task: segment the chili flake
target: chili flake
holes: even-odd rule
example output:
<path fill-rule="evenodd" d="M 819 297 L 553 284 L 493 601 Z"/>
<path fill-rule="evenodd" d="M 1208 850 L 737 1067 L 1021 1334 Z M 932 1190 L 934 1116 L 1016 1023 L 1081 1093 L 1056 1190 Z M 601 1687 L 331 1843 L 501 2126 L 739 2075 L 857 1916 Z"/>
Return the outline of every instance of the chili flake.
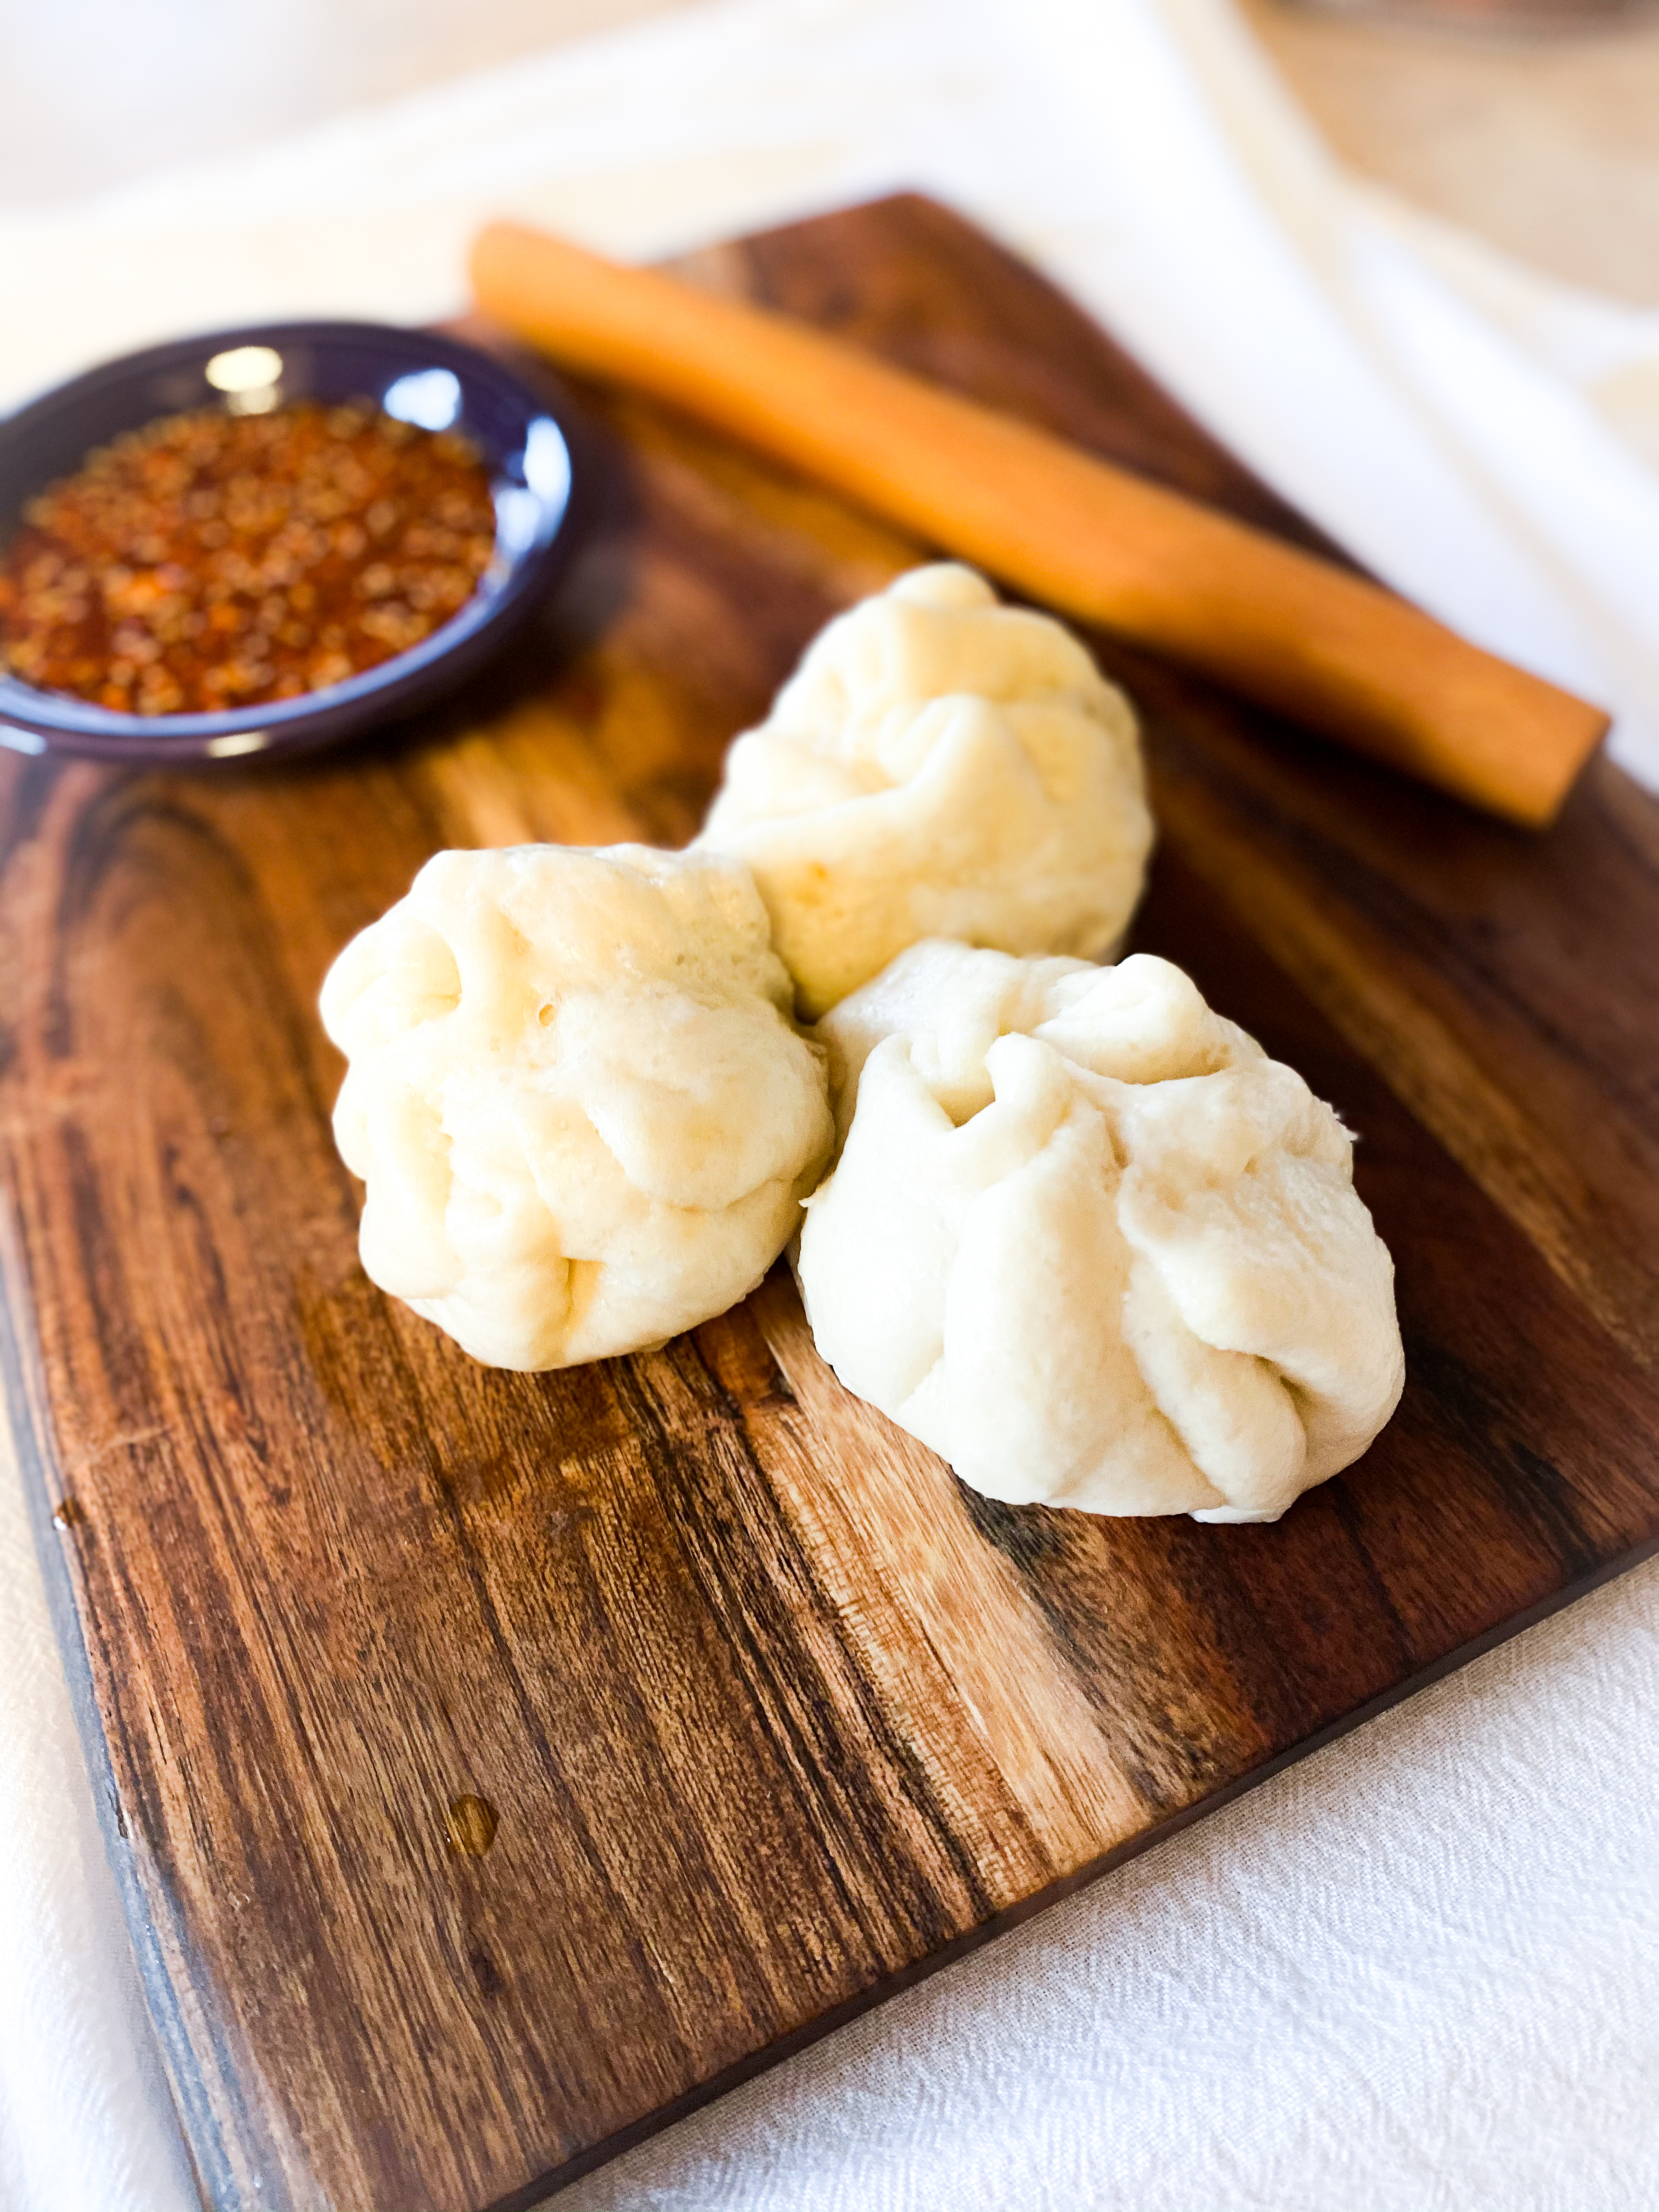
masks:
<path fill-rule="evenodd" d="M 335 406 L 301 400 L 259 415 L 201 410 L 161 418 L 92 453 L 79 471 L 32 500 L 0 568 L 0 667 L 29 685 L 144 715 L 234 710 L 321 690 L 407 650 L 453 617 L 473 595 L 494 551 L 495 519 L 487 469 L 463 434 L 418 429 L 361 400 Z"/>

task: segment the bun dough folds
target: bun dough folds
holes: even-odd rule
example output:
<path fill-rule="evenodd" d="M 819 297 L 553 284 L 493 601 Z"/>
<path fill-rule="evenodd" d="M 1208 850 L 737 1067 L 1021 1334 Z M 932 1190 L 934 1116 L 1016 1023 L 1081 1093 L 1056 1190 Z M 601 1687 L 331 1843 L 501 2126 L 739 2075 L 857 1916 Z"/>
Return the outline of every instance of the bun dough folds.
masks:
<path fill-rule="evenodd" d="M 368 1273 L 487 1363 L 517 1369 L 551 1368 L 643 1347 L 725 1310 L 754 1287 L 790 1236 L 829 1153 L 832 1132 L 822 1052 L 793 1026 L 789 977 L 770 948 L 766 913 L 744 868 L 712 854 L 672 854 L 630 845 L 595 851 L 544 846 L 439 854 L 422 870 L 408 896 L 342 951 L 322 991 L 324 1025 L 351 1062 L 334 1116 L 340 1153 L 368 1186 L 360 1247 Z"/>
<path fill-rule="evenodd" d="M 1188 1511 L 1204 1521 L 1267 1520 L 1362 1454 L 1397 1403 L 1404 1373 L 1389 1257 L 1352 1187 L 1350 1136 L 1297 1075 L 1211 1010 L 1181 969 L 1143 954 L 1104 969 L 1067 958 L 1024 959 L 933 941 L 915 946 L 824 1021 L 845 1139 L 837 1167 L 809 1203 L 797 1267 L 817 1344 L 845 1383 L 939 1452 L 978 1491 L 1012 1503 L 1041 1502 L 1124 1515 Z"/>
<path fill-rule="evenodd" d="M 753 871 L 804 1012 L 815 1018 L 921 937 L 943 936 L 1019 953 L 1065 952 L 1100 958 L 1115 945 L 1139 897 L 1152 835 L 1133 713 L 1121 694 L 1102 678 L 1084 647 L 1058 623 L 1037 612 L 999 605 L 988 584 L 965 567 L 942 565 L 916 570 L 832 622 L 810 647 L 763 726 L 735 740 L 699 845 L 739 854 Z"/>

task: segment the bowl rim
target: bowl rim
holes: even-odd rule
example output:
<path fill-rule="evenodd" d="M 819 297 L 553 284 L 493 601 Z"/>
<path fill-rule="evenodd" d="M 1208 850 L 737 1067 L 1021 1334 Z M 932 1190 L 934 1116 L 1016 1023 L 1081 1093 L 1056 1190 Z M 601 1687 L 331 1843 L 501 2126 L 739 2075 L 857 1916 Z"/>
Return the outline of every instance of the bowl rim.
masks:
<path fill-rule="evenodd" d="M 195 760 L 206 763 L 287 752 L 336 741 L 459 681 L 528 612 L 568 555 L 578 466 L 575 439 L 562 397 L 538 391 L 497 355 L 428 325 L 311 317 L 234 325 L 173 337 L 100 362 L 49 388 L 0 420 L 0 448 L 22 446 L 52 421 L 98 393 L 239 345 L 355 347 L 419 357 L 422 367 L 448 368 L 496 386 L 498 396 L 520 406 L 526 426 L 545 418 L 558 432 L 567 467 L 562 493 L 556 500 L 526 485 L 544 509 L 535 540 L 514 554 L 492 590 L 489 570 L 463 609 L 419 643 L 325 690 L 238 709 L 143 716 L 38 689 L 0 670 L 0 748 L 32 755 L 62 753 L 143 764 Z M 0 513 L 0 543 L 9 537 L 15 514 Z M 504 471 L 492 461 L 492 483 L 500 485 Z M 155 418 L 153 411 L 135 417 L 131 428 Z"/>

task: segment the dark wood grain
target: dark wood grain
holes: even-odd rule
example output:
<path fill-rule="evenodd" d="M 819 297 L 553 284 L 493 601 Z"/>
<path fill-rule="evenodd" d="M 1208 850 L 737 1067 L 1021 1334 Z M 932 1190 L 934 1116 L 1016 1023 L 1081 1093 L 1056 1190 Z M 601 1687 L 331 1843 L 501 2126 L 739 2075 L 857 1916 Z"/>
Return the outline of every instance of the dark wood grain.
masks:
<path fill-rule="evenodd" d="M 838 1386 L 816 1358 L 787 1278 L 659 1354 L 542 1377 L 489 1372 L 367 1285 L 354 1258 L 357 1201 L 326 1126 L 339 1068 L 313 1011 L 325 965 L 440 845 L 689 835 L 731 733 L 754 718 L 819 623 L 917 556 L 884 527 L 638 402 L 593 395 L 614 465 L 593 535 L 541 630 L 443 716 L 325 759 L 191 777 L 0 763 L 0 1137 L 13 1443 L 33 1487 L 155 2014 L 208 2203 L 324 2212 L 470 2212 L 532 2197 L 1238 1789 L 1659 1542 L 1659 809 L 1603 767 L 1542 841 L 1477 819 L 1101 641 L 1144 706 L 1164 842 L 1138 933 L 1308 1076 L 1359 1132 L 1358 1182 L 1396 1256 L 1410 1381 L 1399 1415 L 1364 1463 L 1267 1528 L 1121 1522 L 990 1504 Z M 1292 535 L 1314 537 L 1046 285 L 939 209 L 902 199 L 697 258 L 699 280 L 763 295 Z"/>

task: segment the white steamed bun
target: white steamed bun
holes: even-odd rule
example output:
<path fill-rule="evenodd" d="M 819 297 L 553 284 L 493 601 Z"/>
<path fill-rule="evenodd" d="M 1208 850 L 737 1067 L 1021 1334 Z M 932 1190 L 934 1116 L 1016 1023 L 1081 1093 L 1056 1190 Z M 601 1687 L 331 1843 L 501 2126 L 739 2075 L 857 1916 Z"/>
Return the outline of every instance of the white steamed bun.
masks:
<path fill-rule="evenodd" d="M 1139 895 L 1152 834 L 1133 712 L 1073 636 L 1046 615 L 999 605 L 989 586 L 969 568 L 949 564 L 919 568 L 831 622 L 808 650 L 763 725 L 735 740 L 698 845 L 738 853 L 753 870 L 804 1012 L 817 1017 L 921 937 L 945 936 L 1013 951 L 1104 956 L 1119 939 Z"/>
<path fill-rule="evenodd" d="M 818 1348 L 846 1384 L 948 1459 L 963 1480 L 992 1497 L 1127 1515 L 1189 1511 L 1203 1521 L 1266 1520 L 1361 1455 L 1396 1405 L 1404 1376 L 1390 1259 L 1352 1185 L 1350 1136 L 1297 1075 L 1211 1010 L 1181 969 L 1145 954 L 1103 969 L 1066 958 L 1025 959 L 936 941 L 915 945 L 825 1019 L 844 1142 L 837 1166 L 809 1202 L 797 1269 Z"/>
<path fill-rule="evenodd" d="M 321 1002 L 325 1027 L 351 1062 L 334 1115 L 341 1155 L 368 1186 L 360 1243 L 366 1272 L 484 1362 L 518 1370 L 561 1366 L 655 1344 L 730 1307 L 759 1280 L 790 1236 L 829 1152 L 832 1133 L 822 1049 L 804 1040 L 789 1020 L 790 981 L 770 947 L 765 909 L 740 862 L 624 845 L 597 851 L 547 846 L 441 853 L 423 866 L 408 896 L 344 948 L 325 981 Z"/>

